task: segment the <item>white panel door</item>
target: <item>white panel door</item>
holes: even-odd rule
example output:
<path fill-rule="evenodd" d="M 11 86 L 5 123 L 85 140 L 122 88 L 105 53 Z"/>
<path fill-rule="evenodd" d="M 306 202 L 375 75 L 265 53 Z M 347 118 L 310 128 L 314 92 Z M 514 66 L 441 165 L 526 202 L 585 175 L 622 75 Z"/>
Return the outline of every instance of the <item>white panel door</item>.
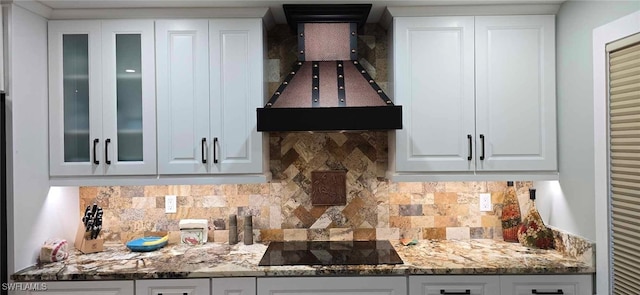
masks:
<path fill-rule="evenodd" d="M 137 280 L 135 286 L 135 293 L 138 295 L 206 295 L 210 294 L 210 279 L 174 279 L 158 280 L 154 279 L 152 280 Z"/>
<path fill-rule="evenodd" d="M 557 170 L 556 149 L 556 126 L 555 71 L 555 46 L 554 15 L 546 16 L 496 16 L 475 18 L 476 62 L 476 140 L 478 147 L 477 151 L 477 171 L 553 171 Z"/>
<path fill-rule="evenodd" d="M 500 281 L 499 276 L 477 276 L 409 276 L 409 294 L 414 295 L 438 295 L 447 294 L 451 295 L 456 294 L 485 295 L 500 295 Z"/>
<path fill-rule="evenodd" d="M 134 295 L 134 286 L 133 281 L 101 281 L 97 282 L 36 282 L 31 286 L 25 286 L 32 283 L 22 283 L 25 288 L 38 289 L 42 291 L 30 291 L 16 292 L 11 294 L 40 295 Z"/>
<path fill-rule="evenodd" d="M 553 294 L 576 295 L 589 295 L 593 294 L 592 289 L 592 275 L 514 275 L 510 276 L 506 275 L 500 277 L 501 289 L 501 294 L 525 295 L 538 294 Z"/>
<path fill-rule="evenodd" d="M 209 113 L 210 109 L 209 86 L 209 63 L 208 20 L 158 20 L 156 24 L 156 48 L 158 119 L 158 174 L 197 174 L 208 173 L 212 161 L 208 155 L 211 146 Z"/>
<path fill-rule="evenodd" d="M 99 21 L 48 21 L 49 70 L 49 141 L 50 175 L 54 176 L 75 175 L 103 175 L 102 144 L 102 113 L 101 26 Z"/>
<path fill-rule="evenodd" d="M 396 130 L 396 170 L 402 172 L 429 172 L 452 171 L 473 173 L 475 166 L 475 159 L 473 153 L 473 140 L 475 133 L 474 102 L 474 17 L 412 17 L 410 18 L 398 18 L 394 19 L 395 73 L 395 103 L 403 106 L 403 130 Z"/>
<path fill-rule="evenodd" d="M 103 130 L 105 174 L 122 175 L 150 175 L 157 174 L 156 167 L 156 122 L 155 89 L 154 24 L 152 20 L 114 20 L 102 22 L 102 33 L 103 101 L 102 105 L 103 113 Z"/>
<path fill-rule="evenodd" d="M 212 278 L 212 295 L 256 295 L 256 277 L 248 277 L 246 278 Z"/>
<path fill-rule="evenodd" d="M 263 46 L 262 23 L 261 19 L 219 19 L 210 21 L 211 83 L 210 81 L 211 107 L 212 145 L 213 172 L 226 173 L 262 173 L 262 134 L 257 132 L 256 108 L 261 107 L 264 99 L 263 84 Z"/>
<path fill-rule="evenodd" d="M 402 275 L 397 277 L 329 277 L 307 278 L 257 278 L 257 295 L 327 295 L 331 294 L 348 295 L 403 295 L 407 294 L 407 279 Z"/>

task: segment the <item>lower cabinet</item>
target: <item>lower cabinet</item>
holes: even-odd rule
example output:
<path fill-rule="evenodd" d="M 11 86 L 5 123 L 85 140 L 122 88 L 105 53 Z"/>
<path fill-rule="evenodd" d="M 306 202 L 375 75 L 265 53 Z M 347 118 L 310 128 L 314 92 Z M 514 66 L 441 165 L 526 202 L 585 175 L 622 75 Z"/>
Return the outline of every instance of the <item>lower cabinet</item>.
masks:
<path fill-rule="evenodd" d="M 212 295 L 256 295 L 256 277 L 248 277 L 246 278 L 212 278 Z"/>
<path fill-rule="evenodd" d="M 137 280 L 135 288 L 136 294 L 141 295 L 206 295 L 210 294 L 210 279 L 165 279 L 161 280 L 155 279 L 149 280 Z"/>
<path fill-rule="evenodd" d="M 512 295 L 560 294 L 565 295 L 593 295 L 593 276 L 588 273 L 578 275 L 422 275 L 398 276 L 317 277 L 259 277 L 180 279 L 160 279 L 138 280 L 134 281 L 50 282 L 26 282 L 9 292 L 10 295 L 215 295 L 324 295 L 332 294 L 343 295 Z"/>
<path fill-rule="evenodd" d="M 257 278 L 257 295 L 289 295 L 293 294 L 300 295 L 325 295 L 329 294 L 352 295 L 396 295 L 407 294 L 406 283 L 406 276 L 398 276 L 396 277 L 323 277 L 305 278 L 301 277 L 295 278 Z"/>
<path fill-rule="evenodd" d="M 106 281 L 84 282 L 30 282 L 16 283 L 11 286 L 16 288 L 9 288 L 9 294 L 22 295 L 134 295 L 134 285 L 133 281 Z"/>
<path fill-rule="evenodd" d="M 493 295 L 500 294 L 500 276 L 490 276 L 472 275 L 470 276 L 409 276 L 409 294 L 414 295 L 448 295 L 459 294 L 482 295 Z"/>
<path fill-rule="evenodd" d="M 500 280 L 502 294 L 515 295 L 550 294 L 577 295 L 589 295 L 593 294 L 592 275 L 531 275 L 524 276 L 514 275 L 509 276 L 503 275 Z"/>

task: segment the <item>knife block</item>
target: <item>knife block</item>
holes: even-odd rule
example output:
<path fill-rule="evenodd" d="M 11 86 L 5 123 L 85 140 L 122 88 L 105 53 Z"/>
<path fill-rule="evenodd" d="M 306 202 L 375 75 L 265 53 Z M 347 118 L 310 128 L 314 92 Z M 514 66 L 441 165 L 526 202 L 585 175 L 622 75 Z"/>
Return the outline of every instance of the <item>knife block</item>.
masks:
<path fill-rule="evenodd" d="M 100 252 L 104 250 L 103 246 L 104 242 L 103 238 L 99 238 L 91 240 L 87 239 L 87 235 L 84 224 L 80 223 L 78 228 L 74 245 L 76 249 L 86 254 L 89 253 L 93 253 Z"/>

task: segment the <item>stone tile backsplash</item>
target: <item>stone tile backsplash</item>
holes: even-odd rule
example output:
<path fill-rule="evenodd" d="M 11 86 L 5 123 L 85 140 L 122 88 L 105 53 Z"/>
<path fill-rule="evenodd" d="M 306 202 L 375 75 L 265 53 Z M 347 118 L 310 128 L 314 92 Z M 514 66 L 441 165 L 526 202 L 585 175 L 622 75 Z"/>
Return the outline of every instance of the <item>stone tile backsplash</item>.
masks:
<path fill-rule="evenodd" d="M 125 241 L 146 231 L 168 231 L 174 240 L 179 236 L 179 219 L 200 218 L 209 220 L 209 237 L 211 241 L 225 242 L 228 238 L 228 214 L 253 215 L 255 240 L 260 241 L 285 240 L 364 240 L 410 238 L 423 239 L 501 239 L 500 217 L 502 196 L 507 182 L 450 182 L 392 183 L 380 177 L 386 168 L 387 150 L 387 132 L 349 132 L 342 133 L 270 133 L 270 163 L 273 179 L 270 183 L 260 184 L 86 187 L 79 188 L 81 209 L 94 202 L 104 208 L 103 234 L 105 239 Z M 347 204 L 343 206 L 312 206 L 310 197 L 311 183 L 311 172 L 316 170 L 347 170 Z M 479 212 L 479 192 L 492 194 L 493 212 Z M 176 214 L 164 214 L 164 195 L 177 195 L 178 209 Z M 528 190 L 533 182 L 515 182 L 522 207 L 527 204 Z M 238 228 L 241 242 L 243 233 L 243 218 L 238 218 Z"/>

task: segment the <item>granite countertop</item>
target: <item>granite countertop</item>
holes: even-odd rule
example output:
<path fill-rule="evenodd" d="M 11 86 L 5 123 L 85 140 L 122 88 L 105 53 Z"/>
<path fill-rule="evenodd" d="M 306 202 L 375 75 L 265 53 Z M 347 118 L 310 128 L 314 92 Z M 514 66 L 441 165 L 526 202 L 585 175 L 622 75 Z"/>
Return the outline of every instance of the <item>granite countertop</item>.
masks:
<path fill-rule="evenodd" d="M 563 255 L 556 251 L 531 249 L 515 244 L 492 240 L 466 240 L 462 241 L 450 240 L 420 240 L 417 245 L 404 246 L 397 241 L 391 241 L 405 264 L 398 265 L 304 266 L 257 266 L 267 247 L 265 244 L 244 245 L 240 244 L 232 245 L 217 243 L 209 243 L 200 246 L 170 245 L 156 251 L 143 253 L 129 251 L 124 245 L 116 243 L 106 243 L 103 252 L 90 254 L 72 253 L 68 260 L 29 268 L 12 275 L 14 281 L 91 280 L 117 280 L 163 278 L 235 277 L 345 275 L 487 274 L 570 274 L 595 272 L 594 266 Z"/>

